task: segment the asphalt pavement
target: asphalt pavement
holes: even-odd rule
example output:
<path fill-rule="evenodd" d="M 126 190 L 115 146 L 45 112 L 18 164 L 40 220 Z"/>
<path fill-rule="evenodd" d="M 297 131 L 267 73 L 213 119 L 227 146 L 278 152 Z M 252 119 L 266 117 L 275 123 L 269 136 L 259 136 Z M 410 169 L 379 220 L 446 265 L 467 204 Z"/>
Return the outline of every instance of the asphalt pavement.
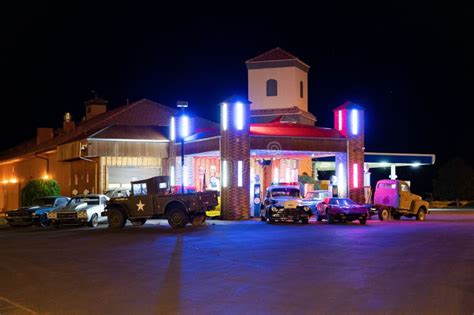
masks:
<path fill-rule="evenodd" d="M 364 226 L 354 223 L 330 225 L 326 223 L 294 224 L 279 224 L 271 225 L 256 221 L 232 222 L 208 221 L 206 226 L 179 230 L 171 230 L 165 221 L 151 221 L 142 227 L 127 226 L 120 231 L 112 231 L 103 226 L 96 228 L 16 228 L 0 227 L 0 314 L 302 314 L 474 314 L 474 213 L 452 214 L 438 212 L 428 216 L 425 222 L 410 220 L 380 222 L 374 217 Z"/>

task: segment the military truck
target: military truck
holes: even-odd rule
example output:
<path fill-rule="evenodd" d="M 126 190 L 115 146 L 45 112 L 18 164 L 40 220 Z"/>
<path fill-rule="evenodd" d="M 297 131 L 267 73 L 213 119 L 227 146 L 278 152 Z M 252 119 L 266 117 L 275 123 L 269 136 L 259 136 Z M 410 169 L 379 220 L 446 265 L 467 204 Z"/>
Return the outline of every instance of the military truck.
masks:
<path fill-rule="evenodd" d="M 139 226 L 144 225 L 147 219 L 167 219 L 172 228 L 183 228 L 189 223 L 195 226 L 204 224 L 206 217 L 206 211 L 214 209 L 218 205 L 217 191 L 190 193 L 172 193 L 168 176 L 156 176 L 148 179 L 131 182 L 131 187 L 130 196 L 126 197 L 118 197 L 110 199 L 102 215 L 108 217 L 108 223 L 110 228 L 122 228 L 128 219 L 135 226 Z"/>
<path fill-rule="evenodd" d="M 379 180 L 377 183 L 374 195 L 374 205 L 377 211 L 380 220 L 388 220 L 391 218 L 398 221 L 402 215 L 410 218 L 415 217 L 419 221 L 424 221 L 429 208 L 429 203 L 425 201 L 419 196 L 411 193 L 407 182 L 399 180 Z"/>

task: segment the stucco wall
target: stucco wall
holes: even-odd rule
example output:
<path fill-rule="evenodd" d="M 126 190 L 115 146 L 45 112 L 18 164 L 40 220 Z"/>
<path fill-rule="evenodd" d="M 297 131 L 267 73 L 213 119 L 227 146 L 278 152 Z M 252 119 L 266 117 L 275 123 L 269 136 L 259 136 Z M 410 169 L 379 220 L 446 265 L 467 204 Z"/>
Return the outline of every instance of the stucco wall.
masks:
<path fill-rule="evenodd" d="M 253 110 L 258 109 L 281 108 L 287 108 L 296 106 L 305 111 L 308 111 L 308 104 L 307 73 L 302 70 L 295 67 L 281 67 L 277 68 L 255 69 L 248 69 L 248 81 L 249 99 L 252 103 L 250 108 Z M 278 81 L 278 96 L 266 96 L 266 83 L 270 78 Z M 300 81 L 303 81 L 303 98 L 300 97 Z"/>

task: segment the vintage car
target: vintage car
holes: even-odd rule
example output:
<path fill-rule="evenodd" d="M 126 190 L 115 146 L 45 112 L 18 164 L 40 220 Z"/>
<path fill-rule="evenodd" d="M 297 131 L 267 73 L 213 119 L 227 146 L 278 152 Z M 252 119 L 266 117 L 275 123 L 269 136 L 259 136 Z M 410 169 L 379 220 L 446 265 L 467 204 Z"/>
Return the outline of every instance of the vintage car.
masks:
<path fill-rule="evenodd" d="M 274 185 L 267 188 L 262 210 L 260 212 L 261 220 L 270 223 L 274 223 L 277 221 L 290 221 L 297 222 L 301 221 L 303 224 L 307 224 L 309 219 L 312 214 L 311 210 L 309 206 L 304 206 L 301 202 L 300 190 L 299 186 Z"/>
<path fill-rule="evenodd" d="M 62 225 L 87 225 L 91 227 L 96 227 L 101 222 L 106 222 L 108 218 L 101 216 L 101 215 L 109 199 L 106 195 L 91 194 L 89 195 L 79 195 L 72 198 L 66 206 L 66 207 L 52 211 L 48 213 L 48 218 L 53 226 L 58 227 Z"/>
<path fill-rule="evenodd" d="M 330 223 L 334 223 L 335 221 L 346 222 L 351 222 L 358 219 L 360 224 L 366 224 L 368 213 L 368 209 L 366 205 L 361 205 L 348 198 L 338 198 L 334 197 L 332 198 L 327 198 L 321 202 L 317 206 L 317 221 L 321 222 L 324 218 Z"/>
<path fill-rule="evenodd" d="M 61 196 L 45 196 L 33 200 L 33 205 L 26 207 L 22 207 L 16 210 L 6 212 L 6 219 L 8 224 L 13 227 L 23 226 L 36 225 L 44 227 L 49 225 L 49 221 L 47 217 L 47 213 L 56 209 L 62 208 L 69 202 L 70 198 Z"/>
<path fill-rule="evenodd" d="M 331 197 L 331 193 L 327 190 L 317 190 L 313 191 L 308 191 L 305 196 L 302 200 L 302 204 L 310 207 L 314 215 L 317 211 L 317 204 L 321 202 L 325 199 L 329 197 Z"/>

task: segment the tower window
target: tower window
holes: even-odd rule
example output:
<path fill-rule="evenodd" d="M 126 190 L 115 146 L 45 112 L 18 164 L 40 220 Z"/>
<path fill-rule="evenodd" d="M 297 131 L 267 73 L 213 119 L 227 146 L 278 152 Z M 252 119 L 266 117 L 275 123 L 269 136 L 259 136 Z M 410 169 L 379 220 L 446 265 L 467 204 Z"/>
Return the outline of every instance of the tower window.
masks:
<path fill-rule="evenodd" d="M 300 81 L 300 97 L 303 98 L 304 97 L 303 88 L 303 81 Z"/>
<path fill-rule="evenodd" d="M 266 84 L 267 96 L 277 96 L 278 85 L 276 80 L 272 79 L 268 80 L 267 80 Z"/>

